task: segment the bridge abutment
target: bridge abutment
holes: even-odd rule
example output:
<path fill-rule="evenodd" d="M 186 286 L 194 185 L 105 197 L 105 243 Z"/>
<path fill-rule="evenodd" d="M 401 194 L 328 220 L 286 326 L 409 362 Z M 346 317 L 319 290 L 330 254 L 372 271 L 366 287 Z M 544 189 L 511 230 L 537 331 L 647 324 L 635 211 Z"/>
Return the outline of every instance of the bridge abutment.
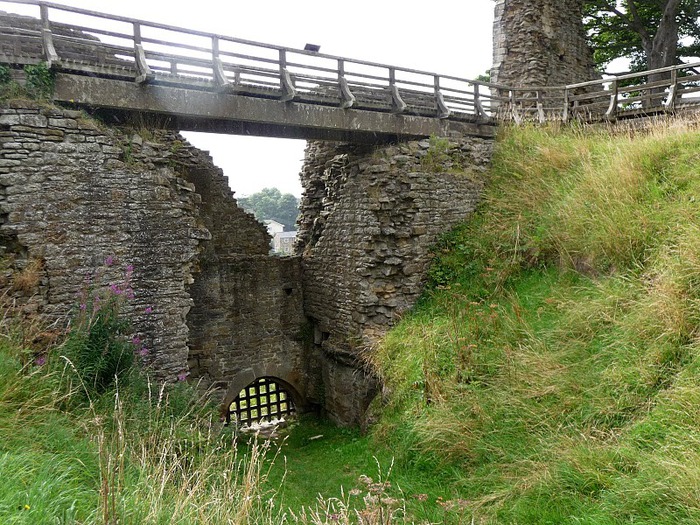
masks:
<path fill-rule="evenodd" d="M 423 289 L 430 260 L 430 248 L 440 235 L 465 219 L 475 208 L 485 183 L 485 172 L 490 159 L 492 142 L 484 139 L 457 137 L 428 139 L 388 146 L 369 146 L 324 142 L 309 142 L 302 174 L 303 195 L 298 250 L 302 257 L 305 312 L 313 324 L 318 373 L 323 379 L 324 387 L 317 400 L 339 424 L 359 424 L 378 386 L 371 372 L 372 350 L 389 328 L 415 304 Z"/>

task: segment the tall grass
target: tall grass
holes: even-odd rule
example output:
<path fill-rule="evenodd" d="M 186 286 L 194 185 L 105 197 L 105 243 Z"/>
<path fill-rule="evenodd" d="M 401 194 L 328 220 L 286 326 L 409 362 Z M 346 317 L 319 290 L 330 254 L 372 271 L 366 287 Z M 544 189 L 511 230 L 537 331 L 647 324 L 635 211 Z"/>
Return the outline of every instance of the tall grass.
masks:
<path fill-rule="evenodd" d="M 700 471 L 697 451 L 700 429 L 696 402 L 700 392 L 699 311 L 700 131 L 692 124 L 670 121 L 643 131 L 593 128 L 520 128 L 503 131 L 498 143 L 490 187 L 479 211 L 468 223 L 446 236 L 436 249 L 431 292 L 415 312 L 391 333 L 378 354 L 378 367 L 392 394 L 378 435 L 391 440 L 400 461 L 427 461 L 434 472 L 448 472 L 455 491 L 470 501 L 467 517 L 477 523 L 700 523 L 700 506 L 696 498 Z"/>
<path fill-rule="evenodd" d="M 270 444 L 256 442 L 242 450 L 237 447 L 233 436 L 212 419 L 217 412 L 193 388 L 183 384 L 156 387 L 137 369 L 130 366 L 133 349 L 126 341 L 125 325 L 118 317 L 118 312 L 105 300 L 99 310 L 83 309 L 67 335 L 47 349 L 40 334 L 48 333 L 45 326 L 27 324 L 11 314 L 11 304 L 5 304 L 7 314 L 0 325 L 0 514 L 0 524 L 77 523 L 220 524 L 277 523 L 279 510 L 271 502 L 272 492 L 263 487 L 270 464 Z"/>

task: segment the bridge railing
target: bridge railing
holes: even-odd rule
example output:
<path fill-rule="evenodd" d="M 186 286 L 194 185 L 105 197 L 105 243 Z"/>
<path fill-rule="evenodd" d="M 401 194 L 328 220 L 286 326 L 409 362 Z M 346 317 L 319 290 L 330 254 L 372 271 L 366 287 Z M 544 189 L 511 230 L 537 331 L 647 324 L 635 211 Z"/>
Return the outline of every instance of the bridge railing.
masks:
<path fill-rule="evenodd" d="M 452 76 L 324 54 L 310 50 L 295 49 L 93 11 L 37 0 L 1 0 L 0 9 L 32 17 L 36 22 L 20 29 L 0 26 L 0 33 L 15 35 L 21 44 L 32 50 L 40 44 L 42 58 L 54 67 L 67 71 L 135 80 L 140 83 L 154 82 L 206 89 L 214 89 L 237 94 L 354 108 L 446 118 L 490 121 L 493 109 L 499 101 L 490 84 Z M 15 51 L 10 52 L 15 63 L 20 63 L 22 56 Z M 38 59 L 28 51 L 24 57 L 29 63 Z"/>
<path fill-rule="evenodd" d="M 625 74 L 564 86 L 515 88 L 503 86 L 494 86 L 504 104 L 499 107 L 498 118 L 504 120 L 545 122 L 552 120 L 567 122 L 572 119 L 588 121 L 634 117 L 700 105 L 700 98 L 694 94 L 700 92 L 700 62 L 696 62 L 642 72 Z"/>

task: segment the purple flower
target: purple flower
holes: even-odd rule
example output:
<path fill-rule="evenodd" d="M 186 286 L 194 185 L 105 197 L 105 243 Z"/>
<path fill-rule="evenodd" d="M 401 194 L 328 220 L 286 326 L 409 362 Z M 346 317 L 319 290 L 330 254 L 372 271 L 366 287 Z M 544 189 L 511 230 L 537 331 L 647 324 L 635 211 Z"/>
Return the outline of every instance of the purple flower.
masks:
<path fill-rule="evenodd" d="M 139 336 L 133 336 L 131 341 L 132 343 L 133 344 L 137 346 L 141 344 L 141 340 Z"/>
<path fill-rule="evenodd" d="M 135 294 L 133 290 L 134 289 L 128 288 L 125 291 L 125 295 L 126 295 L 128 299 L 132 300 L 135 298 Z"/>
<path fill-rule="evenodd" d="M 127 275 L 133 273 L 134 268 L 131 264 L 126 267 L 126 271 Z"/>
<path fill-rule="evenodd" d="M 104 262 L 105 266 L 109 266 L 108 267 L 113 265 L 115 260 L 113 256 L 111 255 L 109 256 L 108 256 Z"/>
<path fill-rule="evenodd" d="M 110 287 L 111 292 L 115 294 L 115 295 L 119 295 L 123 292 L 122 291 L 117 284 L 111 284 Z"/>
<path fill-rule="evenodd" d="M 138 352 L 139 355 L 143 357 L 147 356 L 149 353 L 150 352 L 148 348 L 144 347 L 141 347 Z M 178 378 L 179 380 L 179 375 Z"/>
<path fill-rule="evenodd" d="M 81 303 L 79 307 L 82 311 L 86 310 L 87 305 L 85 303 Z"/>
<path fill-rule="evenodd" d="M 187 372 L 183 371 L 177 375 L 177 380 L 181 382 L 185 381 L 187 377 L 189 374 L 189 372 Z"/>
<path fill-rule="evenodd" d="M 147 314 L 149 314 L 153 312 L 153 307 L 151 306 L 149 306 L 145 308 L 144 312 Z"/>
<path fill-rule="evenodd" d="M 42 355 L 41 355 L 37 357 L 34 362 L 36 366 L 43 366 L 46 362 L 46 356 Z"/>

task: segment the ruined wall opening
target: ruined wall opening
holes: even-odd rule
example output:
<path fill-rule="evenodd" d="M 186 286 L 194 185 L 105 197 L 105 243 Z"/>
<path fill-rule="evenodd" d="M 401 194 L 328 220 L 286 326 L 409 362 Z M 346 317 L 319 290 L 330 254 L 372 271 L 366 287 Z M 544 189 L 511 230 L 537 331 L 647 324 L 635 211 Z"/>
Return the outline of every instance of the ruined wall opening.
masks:
<path fill-rule="evenodd" d="M 215 165 L 221 168 L 235 197 L 238 207 L 254 215 L 259 222 L 265 225 L 270 236 L 270 252 L 278 256 L 293 256 L 297 234 L 296 224 L 300 211 L 300 201 L 303 190 L 299 176 L 302 166 L 306 141 L 297 139 L 283 139 L 255 136 L 238 136 L 199 132 L 183 132 L 182 135 L 192 144 L 210 154 Z"/>
<path fill-rule="evenodd" d="M 288 420 L 296 415 L 297 409 L 294 389 L 283 381 L 273 377 L 262 377 L 243 388 L 228 408 L 226 419 L 227 424 L 233 422 L 239 426 L 249 426 L 254 423 L 265 421 L 270 422 L 282 420 Z"/>

